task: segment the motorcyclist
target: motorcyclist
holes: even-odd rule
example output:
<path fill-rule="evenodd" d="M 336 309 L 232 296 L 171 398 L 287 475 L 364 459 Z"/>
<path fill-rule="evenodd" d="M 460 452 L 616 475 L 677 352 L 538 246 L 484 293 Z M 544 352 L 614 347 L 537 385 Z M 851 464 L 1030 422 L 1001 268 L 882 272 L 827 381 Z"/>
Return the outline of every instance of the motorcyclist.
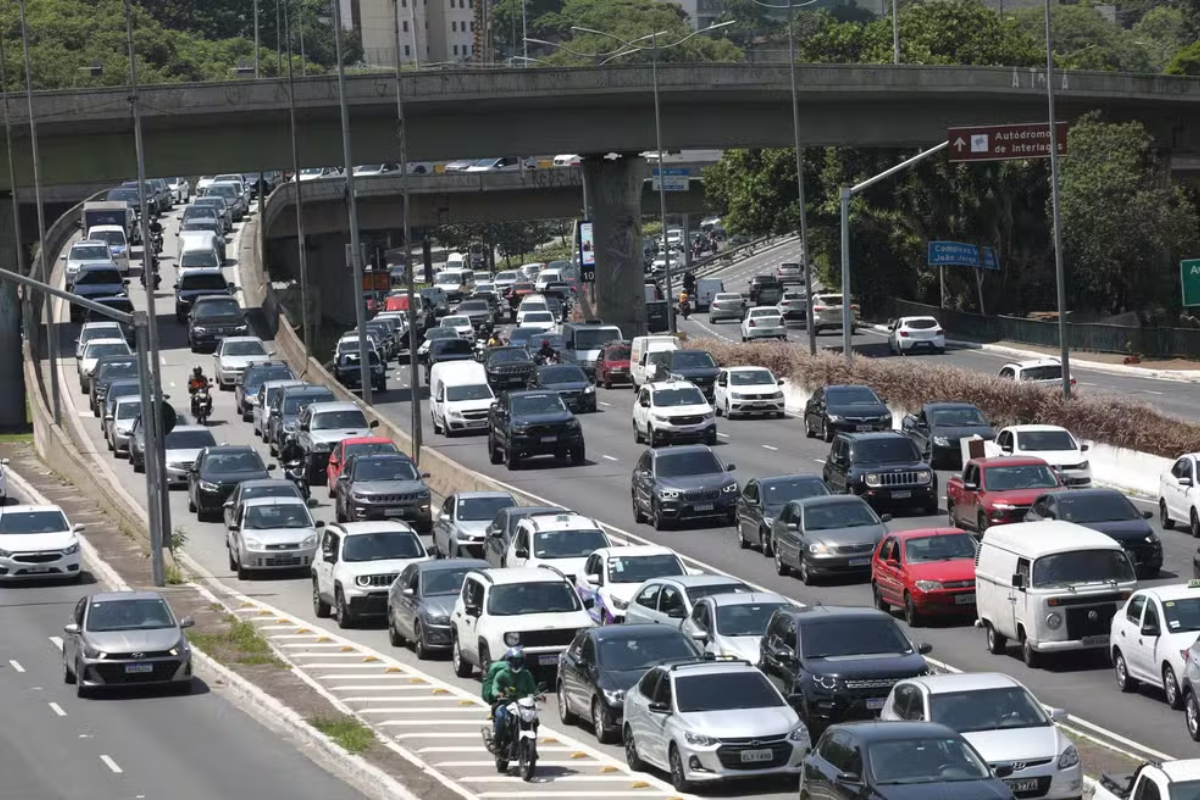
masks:
<path fill-rule="evenodd" d="M 542 342 L 541 347 L 536 355 L 539 359 L 548 363 L 557 360 L 557 353 L 551 345 L 549 340 L 547 339 Z"/>
<path fill-rule="evenodd" d="M 693 272 L 688 272 L 684 274 L 683 281 L 683 290 L 687 293 L 694 293 L 696 286 L 696 278 Z"/>
<path fill-rule="evenodd" d="M 503 346 L 504 342 L 499 333 L 494 330 L 490 334 L 486 344 L 487 347 L 498 347 Z"/>
<path fill-rule="evenodd" d="M 193 415 L 197 415 L 199 401 L 200 399 L 199 393 L 202 391 L 207 392 L 210 386 L 209 380 L 204 374 L 201 366 L 197 366 L 193 368 L 193 373 L 188 382 L 188 390 L 191 397 L 191 407 Z"/>
<path fill-rule="evenodd" d="M 526 668 L 524 650 L 519 647 L 513 647 L 507 651 L 501 666 L 493 666 L 489 671 L 483 686 L 483 698 L 492 705 L 492 712 L 494 724 L 493 737 L 493 746 L 496 751 L 502 751 L 507 745 L 505 738 L 508 726 L 507 704 L 521 698 L 536 695 L 538 690 L 534 677 Z"/>

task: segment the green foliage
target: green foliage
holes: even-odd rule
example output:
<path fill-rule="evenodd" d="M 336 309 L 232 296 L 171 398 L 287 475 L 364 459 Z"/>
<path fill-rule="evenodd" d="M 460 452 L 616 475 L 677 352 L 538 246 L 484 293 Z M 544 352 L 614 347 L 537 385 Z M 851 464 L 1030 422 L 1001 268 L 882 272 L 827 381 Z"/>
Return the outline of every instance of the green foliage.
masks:
<path fill-rule="evenodd" d="M 1200 76 L 1200 41 L 1197 41 L 1177 52 L 1164 70 L 1166 74 L 1185 76 Z"/>

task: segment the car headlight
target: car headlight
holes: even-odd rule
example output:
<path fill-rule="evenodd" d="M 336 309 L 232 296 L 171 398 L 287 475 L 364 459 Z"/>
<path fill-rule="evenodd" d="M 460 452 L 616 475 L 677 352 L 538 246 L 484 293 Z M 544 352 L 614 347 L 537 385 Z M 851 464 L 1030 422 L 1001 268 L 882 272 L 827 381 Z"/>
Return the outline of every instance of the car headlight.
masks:
<path fill-rule="evenodd" d="M 738 486 L 735 482 L 727 485 L 722 488 L 722 493 L 728 494 L 732 494 L 738 492 Z"/>
<path fill-rule="evenodd" d="M 356 492 L 352 492 L 351 496 L 352 500 L 356 501 L 361 502 L 368 500 L 369 496 L 367 494 Z"/>
<path fill-rule="evenodd" d="M 581 425 L 577 419 L 572 418 L 568 421 L 566 426 L 568 430 L 579 430 L 581 427 Z"/>
<path fill-rule="evenodd" d="M 924 592 L 937 591 L 942 590 L 944 587 L 942 583 L 938 581 L 928 580 L 919 580 L 915 582 L 915 587 Z"/>
<path fill-rule="evenodd" d="M 615 610 L 626 610 L 630 602 L 615 597 L 609 597 L 609 603 Z"/>
<path fill-rule="evenodd" d="M 711 410 L 703 414 L 703 419 L 708 420 L 715 418 L 715 412 Z"/>
<path fill-rule="evenodd" d="M 315 547 L 317 543 L 317 537 L 315 533 L 306 537 L 301 543 L 301 548 L 306 548 Z"/>
<path fill-rule="evenodd" d="M 950 447 L 950 441 L 948 437 L 940 436 L 933 437 L 933 441 L 936 446 L 943 447 Z"/>
<path fill-rule="evenodd" d="M 1056 630 L 1060 628 L 1062 624 L 1062 619 L 1061 615 L 1055 612 L 1049 613 L 1046 618 L 1046 625 L 1052 630 Z"/>
<path fill-rule="evenodd" d="M 776 391 L 772 396 L 773 399 L 783 399 L 784 393 L 781 391 Z"/>
<path fill-rule="evenodd" d="M 371 584 L 371 576 L 366 575 L 356 576 L 355 582 L 358 587 L 369 587 Z"/>
<path fill-rule="evenodd" d="M 1156 534 L 1152 533 L 1145 537 L 1144 542 L 1152 544 L 1159 542 L 1159 539 Z"/>
<path fill-rule="evenodd" d="M 665 415 L 657 414 L 652 414 L 652 418 L 656 421 L 661 422 L 669 422 L 669 417 Z"/>
<path fill-rule="evenodd" d="M 451 408 L 446 410 L 446 417 L 456 419 L 461 419 L 462 415 L 460 411 L 456 409 Z"/>
<path fill-rule="evenodd" d="M 516 632 L 509 632 L 504 634 L 503 640 L 506 646 L 511 647 L 515 647 L 519 645 L 520 641 L 520 633 Z"/>
<path fill-rule="evenodd" d="M 102 659 L 106 658 L 106 653 L 95 648 L 90 645 L 85 643 L 83 649 L 84 658 L 95 659 Z"/>
<path fill-rule="evenodd" d="M 1014 505 L 1006 503 L 995 503 L 993 507 L 995 510 L 999 510 L 1003 511 L 1012 510 L 1016 508 Z"/>
<path fill-rule="evenodd" d="M 831 550 L 829 546 L 821 542 L 816 542 L 809 544 L 808 549 L 809 553 L 814 554 L 827 554 L 831 552 Z"/>
<path fill-rule="evenodd" d="M 660 498 L 669 500 L 676 499 L 680 496 L 681 492 L 675 489 L 661 489 L 657 492 Z"/>
<path fill-rule="evenodd" d="M 186 637 L 181 637 L 178 643 L 167 652 L 173 656 L 177 656 L 183 653 L 188 653 L 189 647 Z"/>
<path fill-rule="evenodd" d="M 450 623 L 450 619 L 448 615 L 429 615 L 427 618 L 428 623 L 432 625 L 446 625 Z"/>
<path fill-rule="evenodd" d="M 254 537 L 243 537 L 244 546 L 249 549 L 262 549 L 262 542 Z"/>
<path fill-rule="evenodd" d="M 1079 757 L 1077 749 L 1074 745 L 1070 745 L 1060 756 L 1058 760 L 1058 765 L 1059 769 L 1067 769 L 1073 767 L 1079 763 Z"/>
<path fill-rule="evenodd" d="M 512 432 L 516 434 L 524 434 L 528 432 L 530 428 L 530 426 L 523 424 L 517 424 L 512 427 Z"/>
<path fill-rule="evenodd" d="M 75 554 L 79 552 L 80 546 L 77 541 L 65 548 L 61 551 L 63 555 L 71 555 Z"/>
<path fill-rule="evenodd" d="M 867 486 L 876 487 L 881 486 L 881 476 L 877 474 L 868 474 L 864 477 L 864 481 Z"/>
<path fill-rule="evenodd" d="M 313 442 L 310 447 L 311 452 L 318 453 L 331 452 L 334 443 L 329 442 Z"/>
<path fill-rule="evenodd" d="M 206 334 L 208 330 L 204 327 L 200 326 L 194 326 L 191 331 L 195 334 Z"/>
<path fill-rule="evenodd" d="M 198 487 L 201 491 L 210 492 L 216 492 L 219 488 L 217 484 L 202 480 L 198 482 Z"/>
<path fill-rule="evenodd" d="M 740 400 L 745 397 L 740 393 L 734 392 L 730 392 L 729 397 L 734 400 Z"/>
<path fill-rule="evenodd" d="M 843 419 L 841 416 L 834 414 L 828 414 L 827 417 L 830 422 L 839 422 Z"/>
<path fill-rule="evenodd" d="M 589 384 L 584 390 L 584 394 L 595 394 L 595 385 Z"/>
<path fill-rule="evenodd" d="M 688 732 L 684 732 L 684 737 L 687 743 L 695 746 L 706 747 L 714 746 L 720 743 L 717 738 L 703 734 Z"/>
<path fill-rule="evenodd" d="M 788 737 L 789 740 L 793 742 L 810 742 L 810 734 L 805 726 L 802 725 L 792 730 Z"/>
<path fill-rule="evenodd" d="M 618 705 L 623 703 L 625 696 L 625 692 L 622 690 L 617 690 L 601 689 L 607 701 L 611 704 Z"/>
<path fill-rule="evenodd" d="M 928 471 L 921 471 L 916 474 L 917 484 L 927 484 L 931 482 L 932 478 L 932 473 Z"/>
<path fill-rule="evenodd" d="M 814 684 L 819 687 L 828 691 L 833 691 L 837 689 L 839 684 L 838 678 L 836 676 L 824 675 L 814 676 Z"/>
<path fill-rule="evenodd" d="M 1076 466 L 1075 468 L 1081 470 L 1086 470 L 1090 468 L 1090 462 L 1084 461 Z"/>

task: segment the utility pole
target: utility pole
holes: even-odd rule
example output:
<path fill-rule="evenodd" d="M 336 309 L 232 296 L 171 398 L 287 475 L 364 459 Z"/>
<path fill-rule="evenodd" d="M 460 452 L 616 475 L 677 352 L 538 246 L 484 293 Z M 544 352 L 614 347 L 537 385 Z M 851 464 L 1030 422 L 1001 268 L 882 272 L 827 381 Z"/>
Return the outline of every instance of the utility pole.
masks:
<path fill-rule="evenodd" d="M 1057 132 L 1055 117 L 1055 95 L 1052 76 L 1053 66 L 1053 57 L 1051 31 L 1051 0 L 1045 0 L 1045 28 L 1047 72 L 1046 76 L 1051 174 L 1051 193 L 1058 321 L 1063 397 L 1071 398 L 1071 384 L 1069 342 L 1069 331 L 1067 321 L 1067 305 L 1061 233 Z"/>
<path fill-rule="evenodd" d="M 302 197 L 303 183 L 300 179 L 300 163 L 296 130 L 294 70 L 291 47 L 290 26 L 290 0 L 285 0 L 283 16 L 288 53 L 288 70 L 290 139 L 295 190 L 295 205 L 298 259 L 299 263 L 302 309 L 301 313 L 302 329 L 306 360 L 311 357 L 313 340 L 310 319 L 306 242 Z"/>

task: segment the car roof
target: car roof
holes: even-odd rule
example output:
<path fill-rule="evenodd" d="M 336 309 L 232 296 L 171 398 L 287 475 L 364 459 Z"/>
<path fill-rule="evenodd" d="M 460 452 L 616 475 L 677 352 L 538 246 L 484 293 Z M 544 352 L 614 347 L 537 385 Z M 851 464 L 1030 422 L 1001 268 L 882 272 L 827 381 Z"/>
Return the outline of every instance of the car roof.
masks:
<path fill-rule="evenodd" d="M 257 454 L 257 450 L 250 445 L 222 444 L 211 445 L 203 449 L 209 453 L 215 452 L 219 454 L 237 452 L 251 452 Z"/>
<path fill-rule="evenodd" d="M 456 558 L 443 560 L 433 560 L 417 562 L 416 567 L 421 572 L 441 571 L 454 569 L 485 570 L 489 568 L 489 563 L 481 559 Z"/>
<path fill-rule="evenodd" d="M 823 477 L 814 473 L 797 473 L 793 474 L 768 476 L 756 479 L 760 486 L 768 486 L 777 483 L 794 481 L 800 479 L 819 482 L 823 482 Z"/>
<path fill-rule="evenodd" d="M 665 450 L 651 449 L 651 453 L 656 457 L 672 456 L 677 455 L 685 455 L 691 453 L 707 452 L 715 454 L 710 446 L 702 444 L 695 444 L 691 445 L 672 446 Z"/>
<path fill-rule="evenodd" d="M 1137 593 L 1152 596 L 1164 601 L 1194 598 L 1200 598 L 1200 585 L 1194 585 L 1197 581 L 1190 581 L 1185 583 L 1163 585 L 1139 589 Z"/>
<path fill-rule="evenodd" d="M 799 606 L 789 611 L 797 622 L 818 622 L 832 618 L 841 620 L 854 619 L 885 619 L 894 621 L 890 614 L 875 608 L 864 606 L 844 606 L 817 604 L 813 605 Z"/>
<path fill-rule="evenodd" d="M 989 528 L 984 545 L 992 545 L 1005 550 L 1020 552 L 1022 556 L 1032 559 L 1051 554 L 1085 550 L 1110 550 L 1121 551 L 1121 544 L 1107 535 L 1071 522 L 1059 520 L 1044 520 L 1035 522 L 1025 522 L 996 526 Z"/>
<path fill-rule="evenodd" d="M 113 270 L 117 269 L 115 262 L 111 260 L 105 261 L 90 261 L 82 263 L 79 268 L 79 272 L 90 271 Z"/>
<path fill-rule="evenodd" d="M 693 382 L 673 376 L 666 380 L 642 385 L 650 387 L 652 393 L 671 389 L 677 389 L 685 387 L 697 388 Z M 664 358 L 671 358 L 670 354 L 676 351 L 668 349 L 664 350 L 653 351 L 648 355 L 655 356 L 660 356 Z"/>
<path fill-rule="evenodd" d="M 866 501 L 856 495 L 831 495 L 821 495 L 803 498 L 791 501 L 798 504 L 805 509 L 815 506 L 847 504 L 856 503 L 864 503 Z"/>
<path fill-rule="evenodd" d="M 601 529 L 599 523 L 594 519 L 566 510 L 559 510 L 551 512 L 539 512 L 526 516 L 521 522 L 533 525 L 535 532 L 578 530 L 580 529 L 595 530 Z"/>
<path fill-rule="evenodd" d="M 323 412 L 333 412 L 340 411 L 361 410 L 355 403 L 347 401 L 329 401 L 327 402 L 319 402 L 311 404 L 308 408 L 312 414 Z"/>
<path fill-rule="evenodd" d="M 897 439 L 908 439 L 908 437 L 897 431 L 881 431 L 879 432 L 849 433 L 840 434 L 852 442 L 858 442 Z"/>
<path fill-rule="evenodd" d="M 62 514 L 62 510 L 60 506 L 51 504 L 21 504 L 17 505 L 0 506 L 0 515 L 7 513 L 19 512 L 42 511 L 58 511 Z"/>
<path fill-rule="evenodd" d="M 387 532 L 411 533 L 416 535 L 416 531 L 406 523 L 397 521 L 361 521 L 355 522 L 334 523 L 330 528 L 339 529 L 344 536 L 351 536 Z"/>
<path fill-rule="evenodd" d="M 851 731 L 859 740 L 874 741 L 908 740 L 934 737 L 943 738 L 960 738 L 959 734 L 944 725 L 932 722 L 900 721 L 875 721 L 841 723 L 832 727 Z"/>
<path fill-rule="evenodd" d="M 342 447 L 359 444 L 396 444 L 389 437 L 379 436 L 357 436 L 355 437 L 349 437 L 341 440 Z"/>
<path fill-rule="evenodd" d="M 291 388 L 310 385 L 304 381 L 296 378 L 290 379 L 277 379 L 266 381 L 262 384 L 268 389 L 279 388 Z M 314 387 L 315 388 L 326 388 L 324 387 Z"/>
<path fill-rule="evenodd" d="M 263 340 L 259 337 L 251 335 L 244 335 L 242 336 L 227 336 L 222 339 L 221 345 L 227 344 L 231 342 L 256 342 L 263 343 Z"/>
<path fill-rule="evenodd" d="M 459 491 L 452 495 L 458 500 L 480 498 L 501 498 L 514 499 L 510 493 L 502 491 Z"/>
<path fill-rule="evenodd" d="M 412 463 L 411 457 L 402 452 L 391 452 L 389 453 L 368 453 L 357 455 L 352 457 L 356 463 L 368 463 L 376 461 L 390 461 L 399 460 L 408 463 Z"/>
<path fill-rule="evenodd" d="M 544 582 L 566 582 L 565 576 L 556 569 L 539 567 L 511 567 L 506 568 L 479 570 L 487 574 L 490 583 L 497 585 Z"/>
<path fill-rule="evenodd" d="M 1167 761 L 1157 764 L 1171 781 L 1194 780 L 1200 777 L 1200 762 L 1195 759 L 1183 759 L 1175 761 Z"/>
<path fill-rule="evenodd" d="M 924 405 L 924 410 L 957 409 L 969 409 L 980 410 L 973 403 L 957 401 L 951 402 L 938 401 L 940 402 L 931 402 Z"/>
<path fill-rule="evenodd" d="M 735 659 L 718 659 L 712 660 L 699 658 L 694 660 L 668 662 L 657 665 L 658 669 L 673 679 L 697 677 L 715 674 L 725 674 L 733 672 L 750 672 L 761 674 L 756 666 L 746 661 Z"/>
<path fill-rule="evenodd" d="M 1023 424 L 1019 425 L 1008 426 L 1005 430 L 1010 430 L 1016 432 L 1068 432 L 1066 428 L 1060 426 L 1040 424 Z"/>
<path fill-rule="evenodd" d="M 675 551 L 668 547 L 660 545 L 629 545 L 601 548 L 593 551 L 593 555 L 600 555 L 605 559 L 658 555 L 678 555 Z"/>
<path fill-rule="evenodd" d="M 88 599 L 89 603 L 121 601 L 122 600 L 163 600 L 165 603 L 165 598 L 161 593 L 150 591 L 117 591 L 113 592 L 98 592 L 91 595 Z"/>
<path fill-rule="evenodd" d="M 646 583 L 655 583 L 672 582 L 684 588 L 718 585 L 737 584 L 748 586 L 742 579 L 730 576 L 710 574 L 692 575 L 665 576 L 649 579 Z"/>
<path fill-rule="evenodd" d="M 683 635 L 679 629 L 671 626 L 649 623 L 623 623 L 625 624 L 597 626 L 588 629 L 588 633 L 597 641 L 616 640 L 623 640 L 642 637 L 671 637 Z"/>
<path fill-rule="evenodd" d="M 208 425 L 192 424 L 177 424 L 169 433 L 183 432 L 206 431 L 211 431 L 212 429 Z"/>
<path fill-rule="evenodd" d="M 271 486 L 285 486 L 294 487 L 294 483 L 288 479 L 278 478 L 260 478 L 241 481 L 238 487 L 244 490 L 247 488 L 261 488 Z"/>
<path fill-rule="evenodd" d="M 1020 682 L 1008 675 L 998 672 L 961 672 L 919 676 L 907 679 L 906 682 L 916 683 L 925 687 L 930 694 L 936 694 L 1013 687 L 1024 687 Z"/>
<path fill-rule="evenodd" d="M 969 460 L 984 469 L 997 467 L 1014 466 L 1026 466 L 1047 465 L 1046 461 L 1040 458 L 1033 456 L 994 456 L 974 459 Z"/>
<path fill-rule="evenodd" d="M 958 535 L 971 535 L 961 528 L 939 527 L 933 528 L 923 528 L 893 531 L 889 531 L 888 535 L 895 538 L 900 541 L 905 541 L 910 539 L 931 537 L 935 536 Z"/>
<path fill-rule="evenodd" d="M 246 499 L 242 503 L 247 507 L 254 507 L 280 505 L 298 505 L 307 508 L 307 504 L 302 498 L 289 496 L 276 496 L 272 497 L 259 497 Z"/>
<path fill-rule="evenodd" d="M 123 337 L 114 336 L 110 337 L 103 337 L 90 339 L 86 344 L 87 348 L 95 345 L 119 343 L 128 346 L 126 341 Z"/>
<path fill-rule="evenodd" d="M 710 602 L 716 606 L 724 606 L 769 603 L 785 603 L 794 605 L 793 601 L 782 595 L 774 592 L 746 592 L 744 593 L 734 593 L 711 595 L 702 599 Z"/>

